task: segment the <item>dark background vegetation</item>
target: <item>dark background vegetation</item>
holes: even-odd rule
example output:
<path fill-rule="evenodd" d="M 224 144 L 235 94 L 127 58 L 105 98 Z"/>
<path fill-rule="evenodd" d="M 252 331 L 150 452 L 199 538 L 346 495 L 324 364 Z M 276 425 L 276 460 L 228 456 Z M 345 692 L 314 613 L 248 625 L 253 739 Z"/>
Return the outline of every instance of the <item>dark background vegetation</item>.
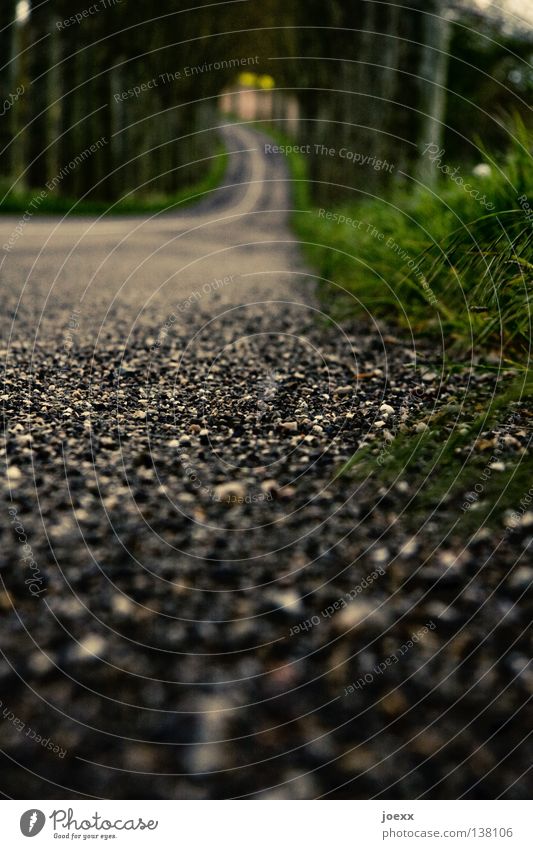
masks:
<path fill-rule="evenodd" d="M 453 157 L 478 161 L 476 138 L 503 149 L 508 143 L 504 125 L 511 112 L 520 112 L 528 122 L 532 85 L 531 71 L 526 62 L 533 50 L 529 32 L 473 10 L 469 4 L 436 0 L 401 4 L 355 0 L 349 2 L 313 0 L 214 3 L 162 0 L 155 5 L 122 0 L 65 27 L 57 24 L 89 8 L 89 0 L 46 0 L 34 3 L 26 23 L 16 22 L 16 0 L 2 0 L 0 11 L 1 99 L 23 84 L 25 91 L 0 121 L 0 177 L 13 194 L 41 187 L 87 146 L 103 136 L 110 142 L 60 183 L 58 195 L 115 200 L 134 186 L 168 194 L 195 182 L 206 169 L 200 160 L 214 152 L 217 94 L 237 76 L 233 69 L 198 73 L 117 103 L 112 95 L 164 74 L 233 57 L 260 56 L 255 72 L 272 74 L 278 87 L 295 93 L 301 108 L 300 138 L 305 142 L 350 147 L 395 162 L 395 175 L 416 168 L 422 143 L 441 143 Z M 340 184 L 375 192 L 392 179 L 388 172 L 349 170 L 339 158 L 317 156 L 308 163 L 317 199 L 339 198 Z"/>

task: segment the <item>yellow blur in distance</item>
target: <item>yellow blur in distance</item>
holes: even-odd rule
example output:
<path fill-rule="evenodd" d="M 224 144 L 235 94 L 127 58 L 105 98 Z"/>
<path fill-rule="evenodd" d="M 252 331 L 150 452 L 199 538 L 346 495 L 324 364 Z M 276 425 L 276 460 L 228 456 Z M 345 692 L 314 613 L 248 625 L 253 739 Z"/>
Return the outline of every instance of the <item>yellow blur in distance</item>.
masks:
<path fill-rule="evenodd" d="M 249 72 L 243 72 L 238 77 L 238 83 L 243 86 L 265 89 L 270 89 L 274 88 L 275 84 L 274 78 L 269 75 L 259 75 Z"/>

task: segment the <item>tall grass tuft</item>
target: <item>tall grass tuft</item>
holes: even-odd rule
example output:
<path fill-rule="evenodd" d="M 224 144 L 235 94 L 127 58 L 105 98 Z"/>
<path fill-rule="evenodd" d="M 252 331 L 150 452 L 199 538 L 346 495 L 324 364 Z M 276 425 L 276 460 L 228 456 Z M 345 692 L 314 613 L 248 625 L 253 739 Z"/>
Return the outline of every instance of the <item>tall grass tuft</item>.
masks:
<path fill-rule="evenodd" d="M 485 354 L 496 350 L 517 364 L 527 361 L 531 337 L 531 307 L 533 260 L 533 159 L 530 152 L 531 140 L 521 122 L 514 120 L 511 148 L 500 161 L 485 153 L 485 168 L 463 178 L 478 199 L 447 176 L 442 176 L 436 188 L 416 184 L 393 191 L 389 197 L 379 199 L 357 196 L 353 204 L 333 210 L 306 209 L 295 214 L 295 227 L 322 276 L 331 282 L 323 288 L 324 299 L 337 318 L 368 312 L 428 336 L 444 334 L 453 344 L 453 355 Z M 491 212 L 478 201 L 483 195 Z"/>

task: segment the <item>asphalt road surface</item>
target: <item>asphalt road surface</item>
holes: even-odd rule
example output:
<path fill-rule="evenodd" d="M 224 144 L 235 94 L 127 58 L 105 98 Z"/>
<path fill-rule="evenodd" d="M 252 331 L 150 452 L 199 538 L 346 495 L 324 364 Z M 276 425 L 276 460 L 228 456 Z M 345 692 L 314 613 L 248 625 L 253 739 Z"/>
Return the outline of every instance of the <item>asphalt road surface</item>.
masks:
<path fill-rule="evenodd" d="M 397 340 L 375 324 L 337 326 L 323 319 L 314 279 L 288 226 L 290 196 L 283 156 L 265 155 L 262 136 L 240 127 L 223 130 L 230 153 L 226 183 L 208 198 L 183 212 L 142 217 L 1 219 L 2 322 L 4 459 L 1 564 L 0 708 L 1 792 L 10 798 L 384 798 L 527 797 L 524 775 L 530 765 L 524 731 L 533 685 L 525 670 L 530 609 L 517 603 L 531 578 L 529 560 L 516 561 L 530 531 L 521 528 L 504 544 L 485 533 L 468 542 L 439 536 L 439 522 L 431 515 L 417 536 L 400 515 L 410 499 L 410 480 L 399 480 L 389 493 L 377 481 L 336 475 L 360 443 L 375 438 L 386 452 L 393 421 L 407 421 L 439 398 L 462 391 L 459 377 L 442 386 L 439 375 L 416 369 L 419 353 L 410 340 Z"/>

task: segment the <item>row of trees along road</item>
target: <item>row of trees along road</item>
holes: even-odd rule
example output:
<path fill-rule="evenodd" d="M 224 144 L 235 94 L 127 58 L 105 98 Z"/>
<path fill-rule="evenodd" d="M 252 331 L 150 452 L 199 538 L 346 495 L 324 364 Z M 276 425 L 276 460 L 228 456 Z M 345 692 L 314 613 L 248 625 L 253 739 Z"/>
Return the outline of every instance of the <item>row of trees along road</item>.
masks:
<path fill-rule="evenodd" d="M 0 4 L 0 48 L 2 101 L 22 85 L 25 90 L 0 121 L 0 179 L 15 181 L 15 188 L 39 188 L 100 137 L 107 142 L 79 168 L 71 169 L 56 190 L 67 197 L 85 196 L 113 200 L 135 187 L 169 194 L 197 179 L 207 166 L 199 160 L 215 152 L 216 95 L 237 76 L 234 66 L 186 75 L 185 68 L 258 55 L 253 71 L 273 75 L 278 86 L 298 96 L 302 119 L 299 132 L 301 142 L 345 148 L 394 163 L 395 171 L 423 168 L 419 143 L 440 142 L 446 105 L 445 88 L 451 23 L 444 13 L 450 4 L 441 0 L 412 0 L 407 4 L 369 0 L 307 0 L 254 2 L 241 0 L 212 4 L 190 0 L 158 0 L 157 5 L 123 0 L 37 0 L 30 4 L 4 0 Z M 321 200 L 339 196 L 339 183 L 374 193 L 389 176 L 388 171 L 348 168 L 339 157 L 315 156 L 310 161 L 316 192 Z M 115 96 L 151 80 L 159 82 L 137 96 Z"/>

